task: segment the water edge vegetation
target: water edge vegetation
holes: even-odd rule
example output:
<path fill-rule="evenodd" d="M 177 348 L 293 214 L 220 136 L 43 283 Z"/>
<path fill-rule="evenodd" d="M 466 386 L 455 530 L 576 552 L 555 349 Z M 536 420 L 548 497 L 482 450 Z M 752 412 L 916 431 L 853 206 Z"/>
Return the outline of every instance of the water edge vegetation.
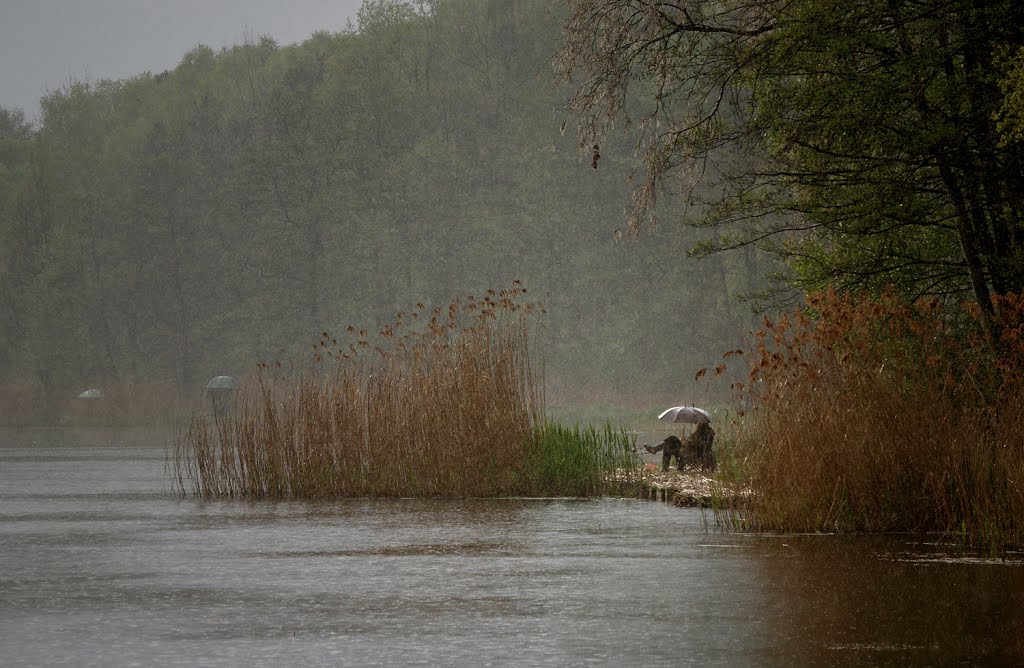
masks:
<path fill-rule="evenodd" d="M 378 332 L 381 345 L 371 345 L 367 331 L 349 327 L 353 341 L 340 343 L 325 332 L 310 365 L 297 372 L 278 362 L 260 364 L 261 372 L 242 391 L 229 411 L 197 411 L 173 450 L 172 469 L 177 490 L 206 497 L 285 498 L 397 497 L 594 496 L 608 491 L 609 470 L 638 471 L 635 438 L 621 429 L 567 427 L 543 418 L 542 382 L 530 353 L 531 316 L 543 310 L 539 304 L 521 301 L 525 290 L 516 283 L 511 289 L 451 302 L 447 309 L 438 308 L 422 317 L 419 310 L 401 314 Z"/>
<path fill-rule="evenodd" d="M 990 346 L 976 306 L 948 308 L 936 300 L 906 301 L 890 293 L 877 298 L 828 292 L 810 296 L 807 306 L 773 321 L 767 319 L 748 358 L 750 380 L 733 386 L 754 408 L 737 432 L 731 477 L 749 484 L 755 493 L 721 515 L 722 522 L 735 528 L 791 532 L 939 532 L 965 544 L 996 552 L 1024 546 L 1024 299 L 1013 295 L 996 298 L 1000 339 L 996 348 Z"/>

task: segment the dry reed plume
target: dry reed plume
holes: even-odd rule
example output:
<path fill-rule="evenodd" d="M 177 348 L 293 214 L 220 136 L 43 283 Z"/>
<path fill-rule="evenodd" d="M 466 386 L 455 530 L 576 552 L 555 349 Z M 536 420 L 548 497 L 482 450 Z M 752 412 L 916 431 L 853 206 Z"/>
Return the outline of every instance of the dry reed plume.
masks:
<path fill-rule="evenodd" d="M 756 406 L 745 433 L 747 474 L 755 493 L 748 513 L 730 514 L 730 521 L 765 530 L 870 532 L 937 531 L 958 536 L 964 542 L 997 551 L 1024 543 L 1024 300 L 1011 294 L 998 300 L 1001 338 L 994 344 L 982 337 L 972 308 L 948 309 L 933 301 L 909 304 L 890 295 L 874 300 L 826 293 L 811 297 L 807 308 L 764 325 L 752 356 L 748 394 Z"/>
<path fill-rule="evenodd" d="M 489 496 L 530 494 L 546 488 L 543 460 L 545 437 L 540 380 L 531 363 L 530 319 L 543 308 L 521 300 L 526 291 L 517 280 L 509 290 L 455 301 L 424 316 L 422 303 L 412 314 L 401 313 L 371 342 L 366 332 L 349 326 L 350 342 L 340 343 L 325 332 L 313 352 L 313 365 L 302 374 L 280 374 L 280 363 L 262 364 L 256 377 L 243 388 L 232 410 L 213 417 L 197 412 L 186 435 L 177 444 L 171 462 L 178 490 L 203 496 L 332 498 L 362 496 Z"/>

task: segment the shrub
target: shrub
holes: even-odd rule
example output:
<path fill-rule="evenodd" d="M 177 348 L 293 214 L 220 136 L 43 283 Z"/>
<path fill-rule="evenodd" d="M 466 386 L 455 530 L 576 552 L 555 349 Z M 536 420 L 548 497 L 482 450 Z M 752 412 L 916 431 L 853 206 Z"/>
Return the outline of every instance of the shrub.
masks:
<path fill-rule="evenodd" d="M 767 531 L 939 531 L 960 537 L 964 542 L 997 550 L 1024 544 L 1024 363 L 1024 300 L 1011 294 L 998 300 L 1000 336 L 994 343 L 982 337 L 972 308 L 946 308 L 935 301 L 907 303 L 889 294 L 876 299 L 831 293 L 811 296 L 807 306 L 773 322 L 766 319 L 752 354 L 749 384 L 742 388 L 755 408 L 743 440 L 757 445 L 748 448 L 748 474 L 755 493 L 744 521 Z"/>

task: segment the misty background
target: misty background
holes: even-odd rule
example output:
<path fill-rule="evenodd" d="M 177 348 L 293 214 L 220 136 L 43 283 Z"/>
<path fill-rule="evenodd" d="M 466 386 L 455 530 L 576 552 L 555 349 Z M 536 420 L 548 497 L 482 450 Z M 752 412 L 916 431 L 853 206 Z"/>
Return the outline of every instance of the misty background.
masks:
<path fill-rule="evenodd" d="M 441 0 L 431 3 L 376 0 L 364 3 L 244 3 L 156 3 L 20 3 L 3 9 L 5 61 L 0 124 L 1 310 L 9 314 L 0 333 L 0 395 L 7 423 L 24 424 L 61 420 L 86 387 L 101 387 L 118 402 L 121 420 L 148 419 L 171 399 L 194 397 L 215 374 L 244 376 L 282 349 L 301 360 L 324 333 L 342 333 L 349 325 L 373 331 L 419 302 L 429 309 L 520 280 L 548 312 L 539 325 L 548 400 L 552 404 L 648 406 L 722 398 L 729 388 L 695 381 L 696 370 L 719 363 L 723 353 L 746 343 L 759 318 L 739 296 L 758 291 L 771 265 L 751 248 L 698 261 L 686 257 L 699 234 L 685 225 L 682 201 L 663 197 L 658 227 L 645 230 L 637 240 L 616 240 L 630 198 L 628 179 L 638 166 L 628 132 L 602 144 L 598 169 L 579 147 L 563 104 L 568 94 L 553 81 L 551 64 L 560 44 L 559 5 L 545 0 Z M 40 112 L 17 112 L 34 93 Z M 54 52 L 29 66 L 33 51 Z"/>

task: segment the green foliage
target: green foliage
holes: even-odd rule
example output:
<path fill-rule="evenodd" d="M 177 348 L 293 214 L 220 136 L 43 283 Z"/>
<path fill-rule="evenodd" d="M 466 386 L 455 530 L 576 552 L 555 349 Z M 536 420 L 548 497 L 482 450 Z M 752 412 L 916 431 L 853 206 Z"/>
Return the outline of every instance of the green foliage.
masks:
<path fill-rule="evenodd" d="M 636 451 L 635 437 L 606 423 L 601 431 L 591 425 L 585 428 L 570 427 L 550 421 L 536 428 L 533 447 L 528 456 L 527 470 L 532 481 L 531 488 L 536 496 L 590 496 L 608 493 L 609 474 L 617 471 L 634 472 L 641 463 Z"/>
<path fill-rule="evenodd" d="M 734 301 L 737 293 L 758 291 L 763 258 L 718 259 L 698 265 L 685 260 L 691 235 L 666 232 L 631 243 L 614 244 L 615 218 L 628 202 L 629 138 L 606 144 L 598 171 L 559 132 L 562 90 L 553 83 L 549 65 L 559 37 L 559 18 L 548 14 L 546 0 L 401 2 L 366 2 L 358 31 L 318 33 L 302 44 L 281 46 L 264 37 L 217 51 L 197 46 L 171 71 L 124 80 L 72 84 L 45 97 L 40 127 L 28 129 L 16 116 L 5 117 L 0 159 L 2 305 L 13 316 L 4 324 L 0 384 L 31 388 L 39 419 L 59 419 L 69 397 L 94 384 L 132 397 L 140 386 L 175 388 L 184 403 L 214 374 L 244 375 L 280 348 L 302 350 L 323 330 L 341 331 L 352 322 L 384 323 L 408 303 L 443 304 L 449 295 L 520 279 L 548 306 L 548 320 L 536 343 L 544 350 L 549 392 L 563 402 L 607 401 L 628 394 L 632 403 L 677 396 L 683 380 L 753 324 L 749 308 Z"/>
<path fill-rule="evenodd" d="M 992 293 L 1021 292 L 1024 213 L 1019 196 L 1024 177 L 1019 136 L 1014 134 L 1016 60 L 1004 79 L 1006 53 L 1020 49 L 1024 7 L 1018 2 L 831 0 L 700 0 L 683 4 L 592 0 L 569 0 L 565 48 L 560 59 L 563 75 L 573 80 L 581 134 L 589 143 L 624 116 L 642 120 L 641 148 L 647 177 L 638 184 L 630 225 L 637 232 L 664 181 L 684 190 L 693 224 L 729 231 L 701 248 L 701 253 L 752 244 L 776 253 L 790 264 L 789 284 L 805 291 L 829 287 L 880 293 L 889 285 L 910 298 L 927 295 L 958 299 L 970 294 L 981 307 L 991 340 L 995 340 Z M 638 81 L 651 104 L 632 108 L 627 102 Z M 1000 136 L 995 117 L 1002 107 L 1004 133 Z"/>
<path fill-rule="evenodd" d="M 0 107 L 0 249 L 8 249 L 0 254 L 0 309 L 9 314 L 0 325 L 0 375 L 7 374 L 16 363 L 16 348 L 24 335 L 24 320 L 15 313 L 19 286 L 26 278 L 20 255 L 26 249 L 17 247 L 25 241 L 18 238 L 20 230 L 14 224 L 9 213 L 15 210 L 19 188 L 27 176 L 31 159 L 32 127 L 26 122 L 23 112 Z"/>
<path fill-rule="evenodd" d="M 1006 69 L 1006 74 L 1000 82 L 1000 86 L 1004 96 L 1001 107 L 998 112 L 998 127 L 1005 143 L 1014 143 L 1024 141 L 1024 45 L 1008 57 L 1003 64 Z"/>

